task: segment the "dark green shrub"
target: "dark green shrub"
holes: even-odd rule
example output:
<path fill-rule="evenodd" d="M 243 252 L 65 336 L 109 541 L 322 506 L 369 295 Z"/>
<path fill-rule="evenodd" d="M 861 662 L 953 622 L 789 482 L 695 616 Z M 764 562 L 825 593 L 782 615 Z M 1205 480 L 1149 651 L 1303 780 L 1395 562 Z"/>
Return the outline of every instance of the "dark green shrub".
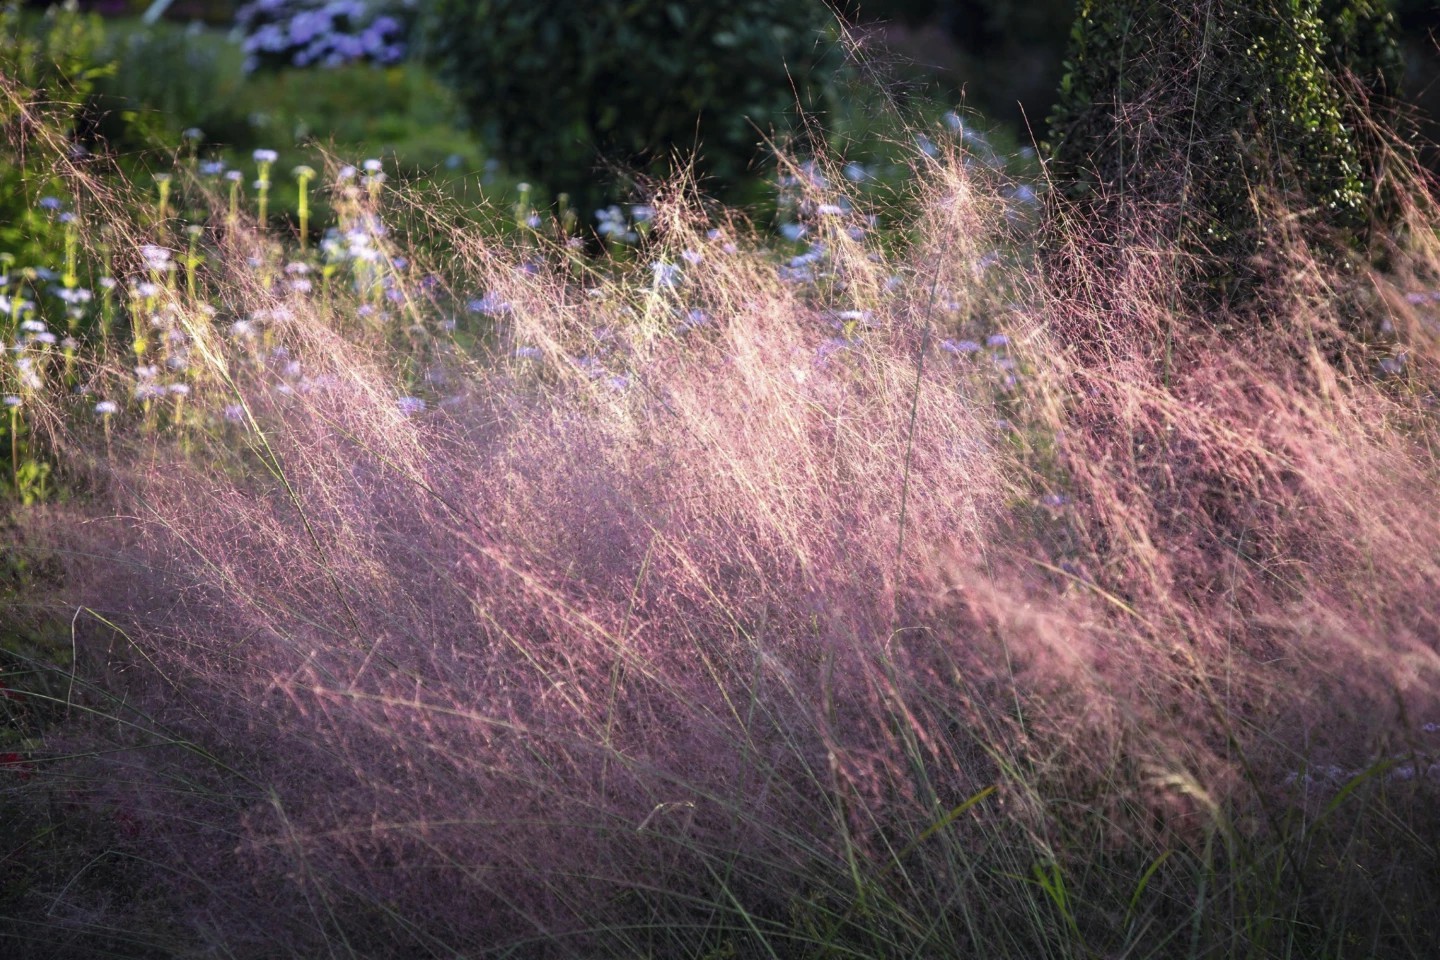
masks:
<path fill-rule="evenodd" d="M 664 164 L 672 151 L 687 153 L 699 145 L 699 171 L 723 187 L 737 184 L 752 166 L 763 134 L 786 127 L 798 106 L 813 110 L 823 103 L 828 82 L 841 60 L 829 8 L 820 0 L 595 0 L 580 5 L 568 0 L 435 0 L 428 9 L 427 49 L 458 94 L 479 134 L 516 173 L 532 177 L 554 192 L 567 191 L 589 207 L 617 191 L 613 180 L 598 171 L 605 164 L 651 172 Z"/>
<path fill-rule="evenodd" d="M 858 23 L 860 35 L 880 42 L 867 47 L 877 52 L 869 61 L 894 97 L 903 102 L 913 91 L 923 98 L 937 96 L 964 105 L 1013 128 L 1024 141 L 1032 139 L 1028 131 L 1052 109 L 1076 0 L 846 0 L 838 6 L 846 17 Z"/>
<path fill-rule="evenodd" d="M 1374 95 L 1393 85 L 1397 64 L 1388 6 L 1380 0 L 1255 0 L 1242 4 L 1178 4 L 1145 0 L 1080 0 L 1058 104 L 1050 119 L 1055 180 L 1076 198 L 1111 199 L 1178 210 L 1202 246 L 1234 266 L 1263 246 L 1263 227 L 1253 202 L 1257 191 L 1279 194 L 1323 224 L 1355 235 L 1364 230 L 1374 211 L 1375 163 L 1346 103 L 1340 73 L 1354 73 Z"/>

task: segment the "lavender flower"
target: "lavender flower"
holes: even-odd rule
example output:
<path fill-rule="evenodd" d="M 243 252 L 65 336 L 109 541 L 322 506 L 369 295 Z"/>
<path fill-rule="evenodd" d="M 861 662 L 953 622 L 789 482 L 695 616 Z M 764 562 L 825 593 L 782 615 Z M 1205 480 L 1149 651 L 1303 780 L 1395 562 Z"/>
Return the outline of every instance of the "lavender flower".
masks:
<path fill-rule="evenodd" d="M 679 283 L 682 278 L 682 272 L 678 265 L 662 262 L 653 262 L 650 267 L 654 275 L 655 281 L 658 286 L 671 287 Z"/>
<path fill-rule="evenodd" d="M 511 304 L 493 293 L 487 293 L 484 297 L 468 301 L 467 308 L 471 313 L 477 313 L 488 316 L 497 316 L 509 313 L 511 309 Z"/>

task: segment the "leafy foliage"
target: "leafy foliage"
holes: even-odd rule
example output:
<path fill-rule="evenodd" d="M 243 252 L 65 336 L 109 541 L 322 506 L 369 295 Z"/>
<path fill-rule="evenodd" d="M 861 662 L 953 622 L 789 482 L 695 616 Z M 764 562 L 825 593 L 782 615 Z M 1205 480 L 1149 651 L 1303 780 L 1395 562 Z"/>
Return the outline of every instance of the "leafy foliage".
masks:
<path fill-rule="evenodd" d="M 1205 247 L 1245 257 L 1261 245 L 1253 194 L 1270 186 L 1294 195 L 1330 225 L 1355 233 L 1368 223 L 1377 172 L 1354 128 L 1357 116 L 1346 109 L 1342 73 L 1354 74 L 1373 93 L 1393 88 L 1399 62 L 1386 3 L 1367 0 L 1272 0 L 1243 4 L 1172 4 L 1141 0 L 1081 0 L 1058 105 L 1050 119 L 1056 175 L 1077 199 L 1124 193 L 1127 202 L 1179 204 Z"/>
<path fill-rule="evenodd" d="M 85 103 L 97 80 L 111 71 L 98 57 L 103 32 L 98 17 L 81 15 L 72 8 L 53 7 L 42 19 L 24 17 L 12 7 L 0 7 L 0 77 L 8 85 L 0 104 L 0 341 L 7 347 L 0 354 L 16 353 L 22 324 L 49 281 L 58 279 L 67 289 L 76 285 L 76 239 L 73 212 L 64 210 L 64 185 L 52 174 L 51 161 L 44 153 L 20 148 L 32 131 L 38 109 L 61 135 L 71 137 L 71 152 L 84 151 L 76 135 L 83 121 Z M 30 431 L 20 409 L 37 376 L 33 358 L 17 356 L 0 367 L 0 490 L 24 505 L 47 499 L 52 494 L 50 464 L 31 447 Z"/>
<path fill-rule="evenodd" d="M 0 74 L 18 87 L 14 103 L 46 103 L 52 108 L 65 104 L 73 127 L 80 120 L 83 104 L 98 80 L 112 71 L 98 56 L 104 34 L 98 17 L 59 7 L 52 8 L 41 21 L 24 17 L 12 7 L 0 6 Z M 8 254 L 21 264 L 58 265 L 64 254 L 64 231 L 49 205 L 40 203 L 42 196 L 55 193 L 60 185 L 49 178 L 47 167 L 35 158 L 18 153 L 0 166 L 0 253 Z M 0 138 L 7 144 L 19 139 L 25 120 L 19 109 L 0 101 Z"/>
<path fill-rule="evenodd" d="M 242 53 L 234 43 L 196 25 L 183 28 L 164 22 L 150 25 L 112 20 L 105 24 L 103 54 L 116 65 L 113 71 L 98 83 L 93 96 L 95 131 L 118 152 L 127 153 L 159 143 L 172 147 L 181 141 L 183 131 L 194 126 L 203 129 L 209 139 L 232 143 L 248 135 L 249 124 L 240 100 L 244 78 L 241 67 Z M 175 77 L 185 77 L 184 83 L 177 83 Z"/>
<path fill-rule="evenodd" d="M 557 191 L 565 191 L 594 206 L 605 193 L 591 185 L 601 160 L 642 169 L 652 168 L 672 151 L 686 153 L 699 146 L 701 172 L 732 186 L 751 166 L 761 134 L 785 125 L 797 106 L 814 108 L 821 105 L 840 51 L 828 29 L 830 11 L 818 0 L 742 0 L 721 5 L 702 0 L 600 0 L 580 6 L 564 0 L 438 0 L 429 7 L 428 49 L 458 92 L 474 125 L 505 161 Z"/>

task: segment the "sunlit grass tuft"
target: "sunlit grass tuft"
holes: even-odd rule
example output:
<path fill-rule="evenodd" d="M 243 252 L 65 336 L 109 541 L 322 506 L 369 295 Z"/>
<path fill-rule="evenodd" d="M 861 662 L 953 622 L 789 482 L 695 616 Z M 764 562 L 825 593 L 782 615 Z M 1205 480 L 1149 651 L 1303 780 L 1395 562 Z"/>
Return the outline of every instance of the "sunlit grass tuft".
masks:
<path fill-rule="evenodd" d="M 242 191 L 180 170 L 158 209 L 131 220 L 112 187 L 58 155 L 87 247 L 106 237 L 112 297 L 74 320 L 74 355 L 25 337 L 2 376 L 29 372 L 18 411 L 85 497 L 25 519 L 27 533 L 61 555 L 76 654 L 63 682 L 28 687 L 18 702 L 64 715 L 0 790 L 28 831 L 7 855 L 24 866 L 15 937 L 39 955 L 52 924 L 75 948 L 209 950 L 232 956 L 1427 956 L 1434 945 L 1437 552 L 1434 443 L 1435 208 L 1420 184 L 1389 272 L 1336 272 L 1299 237 L 1280 249 L 1255 302 L 1226 313 L 1191 295 L 1175 248 L 1068 227 L 1065 256 L 1035 249 L 1035 196 L 938 128 L 915 159 L 914 217 L 881 233 L 846 166 L 820 156 L 784 170 L 798 241 L 781 243 L 732 212 L 707 211 L 684 181 L 659 189 L 620 255 L 592 257 L 559 217 L 500 240 L 384 184 L 382 164 L 317 173 L 338 220 L 313 249 L 263 228 Z M 170 205 L 209 213 L 195 233 L 166 218 Z M 391 227 L 423 223 L 425 244 Z"/>

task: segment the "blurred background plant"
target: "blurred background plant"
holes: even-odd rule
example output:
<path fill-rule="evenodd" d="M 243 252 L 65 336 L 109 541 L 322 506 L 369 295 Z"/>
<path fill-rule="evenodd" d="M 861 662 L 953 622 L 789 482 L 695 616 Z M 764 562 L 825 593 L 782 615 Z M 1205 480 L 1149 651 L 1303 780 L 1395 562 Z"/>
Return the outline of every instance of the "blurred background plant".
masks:
<path fill-rule="evenodd" d="M 115 66 L 104 54 L 104 27 L 100 18 L 65 7 L 52 7 L 40 16 L 25 16 L 12 4 L 0 6 L 0 76 L 15 88 L 15 99 L 0 106 L 0 129 L 6 142 L 13 145 L 23 132 L 25 120 L 13 102 L 62 104 L 75 150 L 85 149 L 81 138 L 84 106 L 99 82 L 114 75 Z M 0 169 L 0 252 L 10 255 L 14 267 L 43 267 L 58 271 L 64 256 L 66 231 L 57 205 L 65 186 L 50 175 L 50 166 L 43 158 L 12 152 Z"/>
<path fill-rule="evenodd" d="M 388 65 L 400 62 L 407 54 L 408 30 L 416 0 L 397 0 L 389 7 L 364 0 L 251 0 L 238 9 L 235 16 L 247 71 L 285 66 L 330 68 L 360 62 Z"/>
<path fill-rule="evenodd" d="M 1207 261 L 1198 270 L 1225 295 L 1234 294 L 1273 238 L 1274 225 L 1264 206 L 1283 204 L 1358 244 L 1373 222 L 1400 208 L 1380 202 L 1382 153 L 1366 137 L 1366 123 L 1383 122 L 1403 71 L 1389 6 L 1367 0 L 1264 0 L 1231 7 L 1081 0 L 1057 104 L 1050 118 L 1051 175 L 1075 205 L 1112 229 L 1162 229 L 1185 235 L 1196 256 Z"/>
<path fill-rule="evenodd" d="M 566 192 L 586 216 L 605 199 L 625 198 L 629 173 L 659 174 L 694 155 L 703 188 L 731 196 L 753 174 L 761 141 L 804 132 L 795 122 L 797 109 L 813 112 L 831 110 L 832 77 L 843 61 L 839 39 L 825 5 L 808 0 L 745 0 L 720 5 L 699 0 L 600 0 L 580 6 L 561 0 L 435 0 L 424 8 L 426 54 L 456 91 L 478 133 L 515 173 L 537 179 L 555 194 Z"/>

